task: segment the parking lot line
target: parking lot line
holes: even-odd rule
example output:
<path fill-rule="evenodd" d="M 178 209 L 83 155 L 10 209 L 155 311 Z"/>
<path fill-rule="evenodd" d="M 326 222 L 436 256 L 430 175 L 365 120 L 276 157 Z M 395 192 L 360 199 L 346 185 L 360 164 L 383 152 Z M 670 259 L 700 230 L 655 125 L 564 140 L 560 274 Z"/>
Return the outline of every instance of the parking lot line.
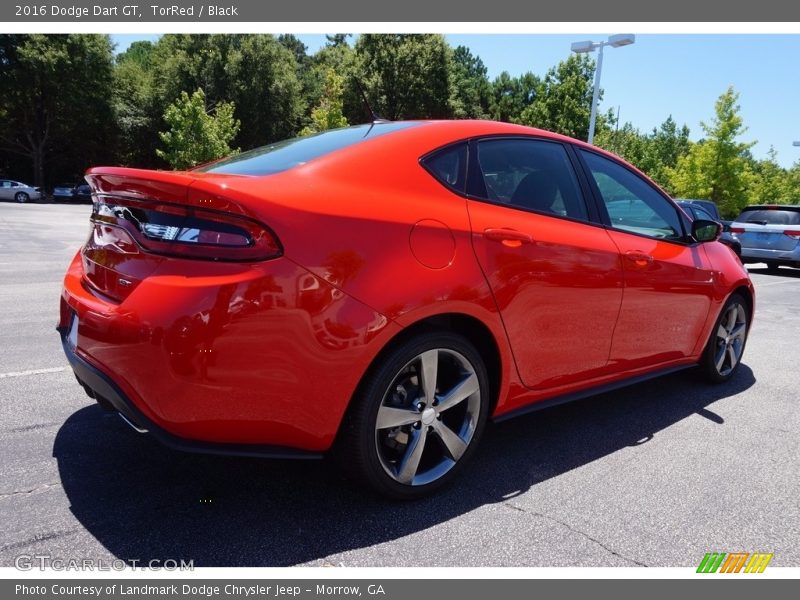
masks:
<path fill-rule="evenodd" d="M 59 372 L 63 371 L 67 368 L 62 366 L 63 367 L 57 367 L 40 369 L 36 369 L 16 372 L 0 373 L 0 379 L 33 375 L 45 374 Z"/>

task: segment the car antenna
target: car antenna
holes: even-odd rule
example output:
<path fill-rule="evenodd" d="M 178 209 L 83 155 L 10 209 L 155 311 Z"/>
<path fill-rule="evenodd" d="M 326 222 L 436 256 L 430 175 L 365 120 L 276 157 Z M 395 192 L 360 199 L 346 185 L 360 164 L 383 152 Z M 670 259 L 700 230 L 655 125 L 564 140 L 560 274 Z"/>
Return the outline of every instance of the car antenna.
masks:
<path fill-rule="evenodd" d="M 358 89 L 363 102 L 365 108 L 370 118 L 371 124 L 382 123 L 387 123 L 391 121 L 378 115 L 372 108 L 369 102 L 362 86 L 359 80 L 355 78 L 355 82 Z"/>

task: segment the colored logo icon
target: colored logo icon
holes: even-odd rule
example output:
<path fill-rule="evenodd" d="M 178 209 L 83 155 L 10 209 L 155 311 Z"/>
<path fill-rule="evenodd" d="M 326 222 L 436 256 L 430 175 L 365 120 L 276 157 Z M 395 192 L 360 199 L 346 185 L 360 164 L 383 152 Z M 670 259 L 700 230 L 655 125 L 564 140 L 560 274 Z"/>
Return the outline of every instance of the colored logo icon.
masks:
<path fill-rule="evenodd" d="M 697 569 L 696 573 L 737 573 L 741 572 L 746 573 L 763 573 L 773 556 L 773 553 L 706 553 Z"/>

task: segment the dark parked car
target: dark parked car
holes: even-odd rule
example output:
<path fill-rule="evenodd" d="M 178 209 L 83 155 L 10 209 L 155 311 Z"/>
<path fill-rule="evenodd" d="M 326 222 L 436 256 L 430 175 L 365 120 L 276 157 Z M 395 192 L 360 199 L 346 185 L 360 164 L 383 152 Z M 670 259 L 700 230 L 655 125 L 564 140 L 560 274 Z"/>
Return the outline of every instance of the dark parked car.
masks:
<path fill-rule="evenodd" d="M 85 179 L 78 183 L 64 183 L 56 185 L 53 189 L 52 194 L 54 200 L 59 201 L 91 201 L 91 190 Z"/>
<path fill-rule="evenodd" d="M 731 233 L 741 243 L 743 263 L 766 263 L 768 269 L 775 271 L 780 265 L 800 268 L 800 205 L 755 205 L 746 207 L 731 225 Z"/>
<path fill-rule="evenodd" d="M 74 192 L 74 198 L 79 201 L 85 201 L 92 202 L 91 189 L 88 183 L 84 182 L 75 187 Z"/>
<path fill-rule="evenodd" d="M 689 207 L 699 207 L 705 210 L 712 218 L 714 221 L 723 222 L 721 216 L 715 203 L 709 200 L 689 199 L 675 198 L 676 202 L 683 208 Z"/>
<path fill-rule="evenodd" d="M 723 225 L 723 232 L 719 239 L 720 242 L 730 247 L 737 256 L 741 258 L 741 243 L 734 237 L 730 231 L 730 221 L 725 221 L 721 219 L 716 206 L 713 202 L 701 200 L 691 200 L 677 199 L 677 204 L 694 220 L 700 219 L 711 220 L 719 222 Z"/>
<path fill-rule="evenodd" d="M 76 185 L 73 183 L 61 183 L 53 187 L 52 194 L 54 200 L 72 200 L 74 196 L 74 193 Z"/>

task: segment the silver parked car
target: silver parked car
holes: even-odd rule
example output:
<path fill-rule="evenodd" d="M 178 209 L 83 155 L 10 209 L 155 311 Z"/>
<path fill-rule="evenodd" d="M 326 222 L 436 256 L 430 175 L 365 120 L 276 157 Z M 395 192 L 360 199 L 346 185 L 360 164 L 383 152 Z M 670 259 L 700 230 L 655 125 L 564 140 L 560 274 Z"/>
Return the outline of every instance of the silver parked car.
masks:
<path fill-rule="evenodd" d="M 41 193 L 39 189 L 17 181 L 5 179 L 0 179 L 0 200 L 14 200 L 21 203 L 27 202 L 30 200 L 37 200 L 41 198 Z"/>
<path fill-rule="evenodd" d="M 765 263 L 770 270 L 776 270 L 780 265 L 800 267 L 800 205 L 756 205 L 746 207 L 731 224 L 731 232 L 741 244 L 741 258 L 743 263 Z"/>

